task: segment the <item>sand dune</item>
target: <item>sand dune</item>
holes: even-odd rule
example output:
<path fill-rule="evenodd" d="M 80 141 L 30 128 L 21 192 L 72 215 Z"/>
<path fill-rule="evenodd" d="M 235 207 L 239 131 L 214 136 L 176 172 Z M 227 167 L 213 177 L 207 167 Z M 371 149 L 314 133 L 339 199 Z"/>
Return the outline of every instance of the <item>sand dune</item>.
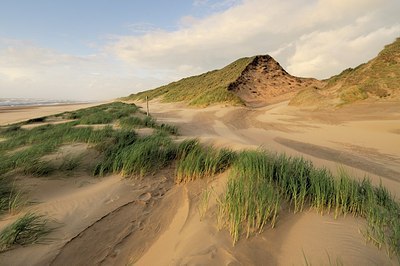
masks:
<path fill-rule="evenodd" d="M 200 180 L 184 185 L 173 185 L 173 168 L 167 168 L 156 175 L 138 180 L 123 179 L 115 175 L 99 179 L 94 178 L 83 172 L 71 177 L 58 176 L 50 178 L 17 178 L 18 184 L 26 189 L 30 198 L 36 203 L 28 208 L 53 218 L 53 225 L 60 227 L 49 235 L 48 243 L 17 248 L 0 254 L 0 265 L 212 265 L 303 265 L 306 259 L 314 265 L 329 264 L 329 260 L 342 262 L 346 265 L 396 265 L 397 261 L 389 258 L 385 252 L 366 242 L 360 231 L 365 226 L 365 220 L 349 216 L 335 219 L 330 215 L 321 216 L 312 210 L 295 215 L 286 211 L 281 212 L 275 229 L 266 228 L 261 234 L 248 239 L 242 238 L 234 247 L 227 229 L 219 230 L 217 218 L 217 196 L 224 191 L 228 173 L 220 175 L 211 180 Z M 335 171 L 341 166 L 358 178 L 368 175 L 375 184 L 383 183 L 396 197 L 400 198 L 400 151 L 395 144 L 400 142 L 400 107 L 391 103 L 376 109 L 365 106 L 347 107 L 334 113 L 310 112 L 288 106 L 286 102 L 255 109 L 215 106 L 204 109 L 193 109 L 180 104 L 168 104 L 152 101 L 150 105 L 150 113 L 161 122 L 177 125 L 182 133 L 177 139 L 197 137 L 203 142 L 220 147 L 229 147 L 236 150 L 263 147 L 271 151 L 303 156 L 313 161 L 315 165 L 327 167 Z M 35 117 L 70 110 L 72 106 L 28 108 L 3 111 L 0 115 L 0 125 Z M 83 152 L 92 161 L 96 154 L 88 152 L 88 146 L 63 147 L 59 152 L 63 154 Z M 201 195 L 205 189 L 212 191 L 208 206 L 204 206 Z M 11 216 L 0 222 L 0 227 L 16 218 Z M 150 130 L 146 129 L 139 134 L 149 134 Z M 52 154 L 54 160 L 60 155 Z"/>

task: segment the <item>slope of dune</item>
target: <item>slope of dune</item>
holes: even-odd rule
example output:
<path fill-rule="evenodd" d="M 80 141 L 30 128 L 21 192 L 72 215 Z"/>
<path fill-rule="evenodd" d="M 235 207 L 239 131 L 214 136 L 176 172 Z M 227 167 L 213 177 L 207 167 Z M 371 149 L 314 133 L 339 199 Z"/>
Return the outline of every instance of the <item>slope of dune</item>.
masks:
<path fill-rule="evenodd" d="M 368 62 L 360 65 L 354 69 L 350 68 L 345 70 L 341 73 L 332 77 L 320 86 L 309 88 L 299 93 L 291 100 L 290 104 L 298 106 L 315 106 L 324 107 L 331 106 L 331 107 L 363 101 L 375 102 L 378 101 L 400 101 L 400 37 L 396 41 L 388 45 L 374 58 Z"/>
<path fill-rule="evenodd" d="M 234 62 L 221 69 L 212 71 L 196 76 L 185 78 L 161 87 L 131 95 L 122 99 L 127 100 L 144 100 L 147 96 L 149 100 L 160 97 L 164 102 L 177 102 L 184 101 L 190 105 L 201 106 L 205 106 L 217 103 L 226 103 L 235 105 L 239 105 L 243 104 L 242 100 L 233 93 L 228 91 L 227 89 L 229 85 L 240 77 L 241 73 L 254 58 L 250 57 L 237 60 Z"/>
<path fill-rule="evenodd" d="M 298 91 L 313 85 L 319 85 L 321 82 L 315 79 L 309 78 L 301 78 L 293 76 L 288 73 L 269 55 L 260 55 L 252 57 L 240 59 L 219 70 L 216 70 L 196 76 L 186 78 L 155 89 L 128 96 L 123 100 L 144 100 L 147 96 L 149 100 L 159 97 L 165 102 L 175 102 L 184 101 L 190 105 L 201 106 L 206 106 L 211 104 L 226 103 L 232 105 L 238 105 L 257 106 L 264 105 L 290 99 Z"/>

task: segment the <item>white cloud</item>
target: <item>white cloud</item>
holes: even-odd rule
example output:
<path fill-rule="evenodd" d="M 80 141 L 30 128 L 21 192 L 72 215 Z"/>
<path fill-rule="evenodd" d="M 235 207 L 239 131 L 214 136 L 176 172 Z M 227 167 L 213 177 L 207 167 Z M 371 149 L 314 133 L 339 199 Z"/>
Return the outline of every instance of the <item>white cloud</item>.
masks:
<path fill-rule="evenodd" d="M 161 82 L 155 79 L 138 77 L 129 72 L 123 64 L 115 62 L 106 55 L 73 56 L 64 54 L 48 49 L 41 48 L 33 44 L 14 40 L 6 40 L 2 39 L 0 43 L 0 97 L 27 97 L 61 99 L 80 99 L 91 100 L 108 99 L 123 96 L 139 89 L 146 89 L 150 85 L 159 85 Z"/>
<path fill-rule="evenodd" d="M 107 51 L 114 54 L 123 61 L 150 69 L 164 69 L 175 76 L 183 76 L 196 73 L 195 71 L 184 71 L 182 66 L 190 65 L 195 69 L 199 71 L 220 67 L 240 57 L 270 52 L 276 55 L 278 60 L 294 74 L 312 76 L 323 78 L 338 73 L 344 68 L 355 65 L 367 60 L 377 53 L 385 44 L 393 41 L 400 33 L 397 22 L 397 14 L 392 10 L 400 10 L 400 2 L 396 0 L 330 0 L 285 2 L 274 0 L 247 0 L 227 10 L 197 21 L 172 32 L 158 31 L 150 32 L 142 36 L 119 36 L 107 47 Z M 361 38 L 365 43 L 361 46 L 352 48 L 351 43 L 361 42 Z M 365 49 L 357 52 L 357 56 L 350 56 L 358 49 Z M 197 4 L 211 4 L 206 1 L 201 1 Z M 339 50 L 341 56 L 336 56 Z"/>
<path fill-rule="evenodd" d="M 318 31 L 305 35 L 295 42 L 296 51 L 288 60 L 288 71 L 301 76 L 316 76 L 320 78 L 326 78 L 346 68 L 355 66 L 376 56 L 378 51 L 382 49 L 384 45 L 393 40 L 400 34 L 400 23 L 387 27 L 370 28 L 371 30 L 364 33 L 363 31 L 365 20 L 360 20 L 357 22 L 345 27 L 329 31 L 322 32 Z"/>

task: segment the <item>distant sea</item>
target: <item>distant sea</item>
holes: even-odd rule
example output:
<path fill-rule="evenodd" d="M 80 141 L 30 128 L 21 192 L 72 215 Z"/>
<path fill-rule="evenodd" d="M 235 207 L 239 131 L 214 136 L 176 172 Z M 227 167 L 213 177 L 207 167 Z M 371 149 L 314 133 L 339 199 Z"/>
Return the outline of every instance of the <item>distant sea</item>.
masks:
<path fill-rule="evenodd" d="M 51 105 L 68 104 L 72 104 L 87 103 L 89 102 L 81 101 L 61 100 L 38 99 L 29 98 L 0 98 L 0 107 L 6 107 L 31 106 L 46 105 L 46 106 Z"/>

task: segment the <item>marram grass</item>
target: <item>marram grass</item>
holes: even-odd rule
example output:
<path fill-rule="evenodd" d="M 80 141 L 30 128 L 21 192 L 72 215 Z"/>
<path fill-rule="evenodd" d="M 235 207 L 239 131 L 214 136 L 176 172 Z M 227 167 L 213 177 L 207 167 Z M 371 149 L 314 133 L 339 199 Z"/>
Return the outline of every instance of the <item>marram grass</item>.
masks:
<path fill-rule="evenodd" d="M 8 212 L 12 214 L 15 214 L 19 212 L 24 206 L 26 202 L 25 198 L 22 191 L 17 189 L 15 185 L 13 184 L 9 178 L 2 176 L 0 176 L 0 215 L 6 212 Z"/>
<path fill-rule="evenodd" d="M 126 124 L 131 125 L 138 121 L 140 125 L 157 129 L 158 135 L 167 134 L 177 134 L 177 127 L 165 124 L 158 124 L 156 120 L 150 117 L 141 118 L 136 116 L 139 109 L 134 104 L 115 103 L 107 104 L 60 114 L 55 116 L 74 119 L 75 121 L 58 124 L 41 125 L 30 129 L 22 129 L 20 124 L 16 124 L 0 128 L 0 137 L 6 139 L 0 143 L 0 175 L 5 174 L 13 170 L 18 169 L 27 175 L 42 176 L 48 175 L 56 169 L 52 169 L 51 165 L 41 160 L 41 157 L 57 150 L 62 144 L 75 143 L 88 143 L 93 145 L 104 146 L 109 144 L 118 139 L 118 135 L 125 134 L 121 131 L 134 131 L 130 128 L 125 128 Z M 123 130 L 115 130 L 109 125 L 97 130 L 89 127 L 77 127 L 78 124 L 91 124 L 116 122 L 118 119 L 123 126 Z M 31 124 L 46 121 L 46 116 L 39 119 L 33 119 L 27 122 Z M 65 168 L 69 168 L 73 167 L 74 162 L 70 162 L 69 165 L 65 164 Z M 104 173 L 104 168 L 99 170 Z M 113 150 L 106 150 L 113 153 Z M 111 156 L 106 155 L 107 159 Z"/>
<path fill-rule="evenodd" d="M 155 134 L 142 138 L 138 138 L 136 134 L 128 131 L 122 131 L 117 133 L 114 139 L 105 147 L 103 152 L 104 156 L 103 160 L 97 165 L 94 171 L 94 175 L 102 175 L 113 172 L 116 173 L 121 173 L 126 176 L 142 176 L 153 173 L 162 168 L 176 158 L 176 146 L 168 136 L 162 133 Z"/>
<path fill-rule="evenodd" d="M 5 228 L 0 232 L 0 251 L 4 251 L 9 249 L 15 245 L 25 245 L 35 243 L 41 240 L 43 236 L 47 234 L 52 230 L 47 227 L 47 220 L 42 215 L 38 215 L 33 213 L 28 213 L 23 216 L 19 218 L 13 223 Z"/>
<path fill-rule="evenodd" d="M 178 129 L 176 126 L 162 123 L 163 124 L 158 124 L 156 120 L 153 118 L 149 116 L 144 117 L 143 119 L 139 117 L 135 116 L 132 116 L 128 117 L 120 118 L 119 123 L 123 130 L 131 130 L 137 128 L 144 128 L 142 127 L 152 128 L 169 134 L 176 135 L 178 134 Z"/>
<path fill-rule="evenodd" d="M 228 149 L 218 149 L 211 147 L 203 147 L 197 142 L 185 142 L 177 149 L 181 150 L 180 158 L 177 162 L 176 177 L 175 179 L 177 183 L 192 181 L 196 179 L 211 177 L 226 170 L 231 164 L 235 157 L 235 153 Z"/>
<path fill-rule="evenodd" d="M 230 231 L 234 242 L 238 241 L 242 234 L 248 236 L 255 232 L 261 232 L 266 225 L 274 227 L 278 220 L 279 211 L 285 206 L 295 213 L 311 207 L 321 214 L 332 213 L 335 218 L 349 214 L 367 219 L 368 226 L 364 235 L 379 247 L 385 247 L 389 254 L 400 255 L 400 205 L 382 185 L 377 187 L 373 186 L 368 179 L 357 181 L 349 177 L 342 169 L 336 178 L 328 170 L 315 168 L 312 163 L 301 158 L 297 158 L 281 155 L 271 154 L 261 150 L 240 152 L 232 164 L 226 191 L 220 199 L 218 221 L 225 221 L 222 225 Z"/>

